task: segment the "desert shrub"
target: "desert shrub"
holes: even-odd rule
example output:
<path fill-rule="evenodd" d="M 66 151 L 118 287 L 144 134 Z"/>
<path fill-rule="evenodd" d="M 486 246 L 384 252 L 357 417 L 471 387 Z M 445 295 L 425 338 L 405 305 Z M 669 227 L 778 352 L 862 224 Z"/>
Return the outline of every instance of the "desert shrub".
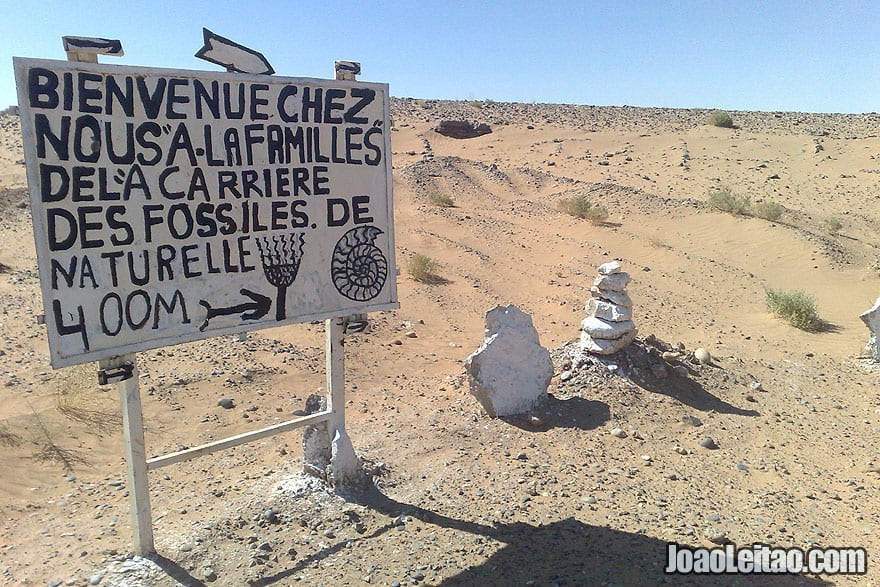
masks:
<path fill-rule="evenodd" d="M 659 234 L 654 234 L 647 237 L 648 242 L 652 247 L 662 249 L 669 249 L 671 248 L 663 239 Z"/>
<path fill-rule="evenodd" d="M 766 293 L 766 305 L 769 311 L 797 328 L 808 331 L 814 331 L 819 329 L 822 323 L 818 315 L 813 298 L 802 291 L 787 292 L 767 288 Z"/>
<path fill-rule="evenodd" d="M 558 204 L 560 211 L 573 216 L 587 220 L 593 224 L 597 225 L 602 223 L 608 218 L 609 212 L 604 206 L 592 204 L 584 195 L 579 195 L 561 200 Z"/>
<path fill-rule="evenodd" d="M 753 215 L 759 218 L 773 222 L 779 221 L 784 211 L 784 209 L 782 205 L 774 201 L 763 201 L 752 205 L 751 210 Z"/>
<path fill-rule="evenodd" d="M 709 115 L 707 121 L 709 125 L 725 128 L 733 128 L 734 126 L 733 120 L 728 112 L 721 110 L 713 110 Z"/>
<path fill-rule="evenodd" d="M 831 235 L 837 235 L 843 226 L 841 221 L 837 218 L 833 217 L 829 218 L 825 221 L 826 227 Z"/>
<path fill-rule="evenodd" d="M 454 207 L 454 202 L 453 198 L 449 195 L 438 192 L 431 192 L 428 196 L 431 203 L 436 206 L 444 208 Z"/>
<path fill-rule="evenodd" d="M 411 277 L 417 281 L 428 283 L 437 280 L 435 272 L 438 267 L 438 263 L 429 257 L 420 253 L 416 253 L 409 259 L 407 270 Z"/>
<path fill-rule="evenodd" d="M 609 213 L 607 209 L 603 206 L 599 205 L 593 205 L 589 210 L 587 214 L 586 218 L 590 223 L 595 225 L 599 225 L 603 223 L 607 220 Z"/>
<path fill-rule="evenodd" d="M 716 209 L 736 215 L 744 214 L 748 212 L 750 205 L 750 198 L 747 196 L 740 196 L 733 194 L 728 187 L 723 187 L 710 190 L 708 198 L 709 204 Z"/>
<path fill-rule="evenodd" d="M 107 402 L 106 392 L 101 390 L 96 383 L 94 373 L 94 364 L 89 363 L 70 367 L 57 371 L 55 386 L 57 392 L 56 401 L 56 407 L 58 411 L 68 418 L 81 422 L 99 433 L 110 433 L 121 428 L 122 424 L 122 416 L 112 403 Z"/>
<path fill-rule="evenodd" d="M 7 422 L 0 423 L 0 446 L 13 447 L 21 445 L 22 440 L 20 435 L 11 430 Z"/>

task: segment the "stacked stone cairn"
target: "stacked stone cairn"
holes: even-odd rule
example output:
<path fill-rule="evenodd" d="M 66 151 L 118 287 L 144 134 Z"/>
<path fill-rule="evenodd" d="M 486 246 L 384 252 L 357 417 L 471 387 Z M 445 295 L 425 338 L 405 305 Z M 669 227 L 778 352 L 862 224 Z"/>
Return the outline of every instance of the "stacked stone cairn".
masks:
<path fill-rule="evenodd" d="M 629 274 L 621 270 L 620 265 L 616 260 L 599 266 L 598 275 L 590 291 L 593 297 L 589 300 L 585 308 L 587 316 L 581 323 L 580 345 L 583 350 L 600 355 L 609 355 L 615 353 L 630 344 L 636 338 L 637 330 L 632 320 L 632 301 L 625 289 L 631 279 Z"/>

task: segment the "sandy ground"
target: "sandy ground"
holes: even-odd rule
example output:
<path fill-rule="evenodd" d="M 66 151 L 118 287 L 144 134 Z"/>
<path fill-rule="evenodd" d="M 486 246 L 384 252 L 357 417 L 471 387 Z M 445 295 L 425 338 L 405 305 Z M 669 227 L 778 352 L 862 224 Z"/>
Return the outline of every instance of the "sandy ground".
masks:
<path fill-rule="evenodd" d="M 342 498 L 301 473 L 301 433 L 297 431 L 153 472 L 151 483 L 158 555 L 150 560 L 132 557 L 123 443 L 116 389 L 95 384 L 94 366 L 51 370 L 44 328 L 35 323 L 41 304 L 17 118 L 0 118 L 0 351 L 0 583 L 11 585 L 366 585 L 605 585 L 708 584 L 704 578 L 664 576 L 667 542 L 709 547 L 720 535 L 737 545 L 864 547 L 868 553 L 868 576 L 713 577 L 712 585 L 876 585 L 880 498 L 877 457 L 880 371 L 860 356 L 869 333 L 858 317 L 880 294 L 878 116 L 732 112 L 736 130 L 706 126 L 706 111 L 447 102 L 395 99 L 392 142 L 401 310 L 371 316 L 371 331 L 347 339 L 347 426 L 355 448 L 376 477 L 370 491 Z M 141 353 L 139 359 L 149 455 L 161 454 L 282 421 L 323 385 L 323 325 L 298 325 Z M 557 372 L 535 426 L 518 419 L 490 419 L 468 391 L 463 360 L 482 342 L 484 313 L 498 304 L 515 304 L 532 315 L 543 345 L 552 349 Z M 628 351 L 604 362 L 579 361 L 573 345 L 597 265 L 614 258 L 628 271 L 639 338 Z M 820 332 L 801 331 L 768 314 L 763 298 L 766 287 L 804 291 L 813 296 L 826 327 Z M 714 366 L 689 364 L 689 377 L 654 377 L 646 368 L 649 334 L 664 344 L 711 350 Z M 715 211 L 705 203 L 710 189 L 720 187 L 786 207 L 779 223 Z M 598 227 L 558 211 L 558 200 L 579 194 L 609 209 L 608 221 Z M 432 128 L 442 118 L 489 122 L 493 133 L 464 141 L 439 136 Z M 439 281 L 421 284 L 407 273 L 407 261 L 418 252 L 437 260 Z M 456 206 L 444 209 L 431 203 L 431 193 L 449 194 Z M 721 448 L 708 451 L 698 443 L 710 435 Z M 236 399 L 231 411 L 216 406 L 220 396 Z"/>

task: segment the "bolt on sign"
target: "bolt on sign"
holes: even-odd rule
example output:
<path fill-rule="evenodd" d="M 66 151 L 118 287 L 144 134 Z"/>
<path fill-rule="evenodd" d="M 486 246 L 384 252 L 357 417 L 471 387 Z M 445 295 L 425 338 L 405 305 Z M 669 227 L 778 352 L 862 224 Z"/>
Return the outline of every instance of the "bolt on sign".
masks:
<path fill-rule="evenodd" d="M 60 367 L 219 335 L 345 315 L 397 308 L 387 84 L 134 67 L 14 58 L 40 277 L 53 367 Z"/>

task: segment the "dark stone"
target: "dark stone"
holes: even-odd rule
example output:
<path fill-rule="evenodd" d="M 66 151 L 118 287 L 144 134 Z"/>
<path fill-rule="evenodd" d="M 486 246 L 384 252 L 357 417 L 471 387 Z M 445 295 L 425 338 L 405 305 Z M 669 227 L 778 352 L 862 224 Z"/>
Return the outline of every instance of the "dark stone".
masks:
<path fill-rule="evenodd" d="M 471 138 L 491 133 L 492 131 L 488 124 L 482 123 L 474 123 L 467 121 L 444 120 L 440 122 L 435 126 L 434 130 L 439 134 L 453 138 L 462 139 Z"/>

